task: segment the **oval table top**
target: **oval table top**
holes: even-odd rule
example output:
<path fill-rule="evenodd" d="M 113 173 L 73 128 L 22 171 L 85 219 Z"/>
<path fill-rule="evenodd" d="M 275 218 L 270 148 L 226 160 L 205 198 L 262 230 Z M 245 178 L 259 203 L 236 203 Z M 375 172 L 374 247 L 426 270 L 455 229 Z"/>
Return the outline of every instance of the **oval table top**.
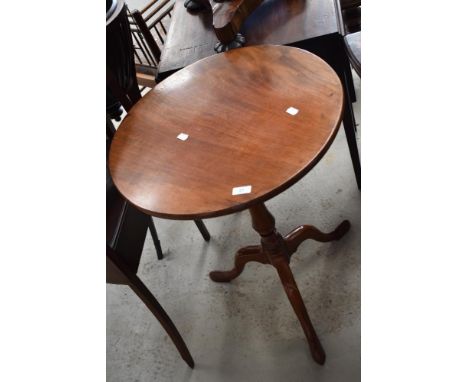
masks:
<path fill-rule="evenodd" d="M 236 49 L 201 60 L 179 71 L 160 83 L 133 107 L 116 132 L 110 150 L 109 167 L 114 183 L 123 196 L 139 209 L 153 216 L 175 219 L 190 219 L 220 216 L 245 209 L 259 202 L 265 201 L 282 192 L 300 179 L 319 161 L 333 141 L 341 121 L 343 105 L 343 91 L 339 78 L 327 63 L 311 53 L 292 47 L 264 45 Z M 233 187 L 251 186 L 251 192 L 233 195 Z M 189 135 L 186 140 L 177 139 L 180 133 Z"/>

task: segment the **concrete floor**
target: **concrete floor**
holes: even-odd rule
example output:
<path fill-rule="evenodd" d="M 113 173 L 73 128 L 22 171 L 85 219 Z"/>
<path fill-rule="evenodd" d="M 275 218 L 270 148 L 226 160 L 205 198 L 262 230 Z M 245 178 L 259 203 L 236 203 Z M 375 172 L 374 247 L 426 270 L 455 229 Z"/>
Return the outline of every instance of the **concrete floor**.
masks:
<path fill-rule="evenodd" d="M 138 274 L 173 319 L 195 360 L 195 369 L 190 369 L 181 358 L 160 324 L 128 287 L 107 285 L 107 375 L 109 381 L 200 381 L 322 381 L 360 381 L 360 193 L 357 188 L 344 132 L 341 128 L 335 142 L 320 163 L 304 178 L 284 193 L 266 203 L 276 218 L 278 230 L 284 235 L 300 224 L 312 224 L 325 231 L 332 230 L 342 219 L 350 219 L 352 227 L 345 237 L 333 243 L 304 242 L 292 259 L 291 266 L 313 323 L 327 355 L 326 365 L 320 366 L 313 362 L 303 332 L 283 290 L 273 267 L 254 263 L 248 264 L 241 276 L 229 284 L 217 284 L 209 280 L 208 273 L 212 270 L 231 269 L 236 250 L 244 245 L 258 244 L 258 237 L 251 227 L 248 211 L 224 217 L 204 220 L 212 236 L 210 243 L 204 242 L 194 223 L 154 219 L 166 258 L 158 262 L 152 241 L 148 233 Z M 360 131 L 360 79 L 355 77 L 358 102 L 354 104 L 357 123 Z"/>

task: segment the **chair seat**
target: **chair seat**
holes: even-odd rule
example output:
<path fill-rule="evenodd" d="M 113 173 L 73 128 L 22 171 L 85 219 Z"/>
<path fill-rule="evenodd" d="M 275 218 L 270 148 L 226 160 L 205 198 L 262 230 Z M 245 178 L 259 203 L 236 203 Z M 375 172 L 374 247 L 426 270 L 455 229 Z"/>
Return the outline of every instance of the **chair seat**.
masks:
<path fill-rule="evenodd" d="M 357 32 L 345 36 L 345 43 L 348 54 L 351 64 L 356 71 L 360 78 L 361 75 L 361 32 Z"/>

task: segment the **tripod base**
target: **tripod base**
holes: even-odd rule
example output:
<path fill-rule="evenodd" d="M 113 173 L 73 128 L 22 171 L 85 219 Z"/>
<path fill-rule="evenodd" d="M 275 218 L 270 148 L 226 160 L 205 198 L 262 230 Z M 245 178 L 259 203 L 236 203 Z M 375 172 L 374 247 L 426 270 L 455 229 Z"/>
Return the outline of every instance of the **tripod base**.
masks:
<path fill-rule="evenodd" d="M 345 220 L 331 233 L 323 233 L 313 226 L 307 225 L 300 226 L 284 237 L 276 231 L 274 218 L 263 203 L 249 209 L 252 219 L 253 228 L 261 235 L 261 245 L 244 247 L 238 251 L 235 257 L 234 268 L 228 271 L 212 271 L 209 276 L 213 282 L 228 282 L 239 276 L 247 263 L 253 261 L 274 266 L 277 271 L 283 287 L 301 325 L 308 342 L 313 359 L 319 364 L 324 364 L 326 356 L 310 320 L 309 316 L 289 265 L 290 259 L 301 243 L 309 238 L 322 242 L 338 240 L 346 234 L 350 227 L 349 221 Z"/>

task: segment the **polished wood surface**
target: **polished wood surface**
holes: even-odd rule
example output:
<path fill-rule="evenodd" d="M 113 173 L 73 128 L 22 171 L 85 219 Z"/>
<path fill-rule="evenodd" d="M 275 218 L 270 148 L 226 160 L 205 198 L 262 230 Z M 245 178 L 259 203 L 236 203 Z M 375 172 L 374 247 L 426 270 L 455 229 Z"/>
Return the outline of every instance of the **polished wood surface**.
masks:
<path fill-rule="evenodd" d="M 156 228 L 153 221 L 152 217 L 131 206 L 120 194 L 117 190 L 113 182 L 107 164 L 106 169 L 106 236 L 108 244 L 114 249 L 118 249 L 119 253 L 136 273 L 148 227 L 151 234 L 156 250 L 158 259 L 163 259 L 163 254 Z M 107 117 L 106 129 L 107 137 L 106 142 L 107 154 L 107 159 L 110 143 L 116 131 L 109 117 Z M 199 219 L 194 219 L 195 223 L 205 241 L 210 241 L 210 234 L 203 221 Z"/>
<path fill-rule="evenodd" d="M 314 329 L 289 264 L 291 257 L 302 242 L 308 239 L 312 239 L 322 242 L 338 240 L 346 234 L 350 227 L 349 221 L 345 220 L 332 233 L 324 233 L 312 226 L 306 225 L 300 226 L 284 237 L 276 230 L 274 218 L 262 202 L 250 208 L 253 229 L 261 236 L 261 245 L 244 247 L 237 252 L 233 269 L 229 271 L 214 271 L 210 273 L 210 278 L 216 282 L 228 282 L 239 276 L 248 262 L 256 262 L 273 265 L 276 269 L 285 292 L 293 308 L 306 336 L 313 359 L 321 365 L 325 363 L 325 353 Z"/>
<path fill-rule="evenodd" d="M 277 46 L 256 46 L 238 49 L 210 57 L 180 71 L 159 84 L 133 107 L 115 134 L 110 152 L 109 167 L 117 188 L 130 202 L 148 214 L 171 219 L 191 219 L 218 216 L 241 210 L 279 194 L 304 176 L 322 157 L 332 142 L 340 123 L 343 106 L 343 93 L 339 78 L 327 64 L 315 55 L 296 48 Z M 232 196 L 232 188 L 247 185 L 252 185 L 252 193 Z M 300 110 L 294 117 L 285 112 L 290 106 Z M 190 137 L 184 142 L 176 138 L 182 132 Z"/>
<path fill-rule="evenodd" d="M 305 40 L 338 33 L 338 27 L 334 0 L 264 0 L 243 23 L 240 30 L 246 40 L 245 46 L 253 45 L 270 44 L 288 45 Z M 200 13 L 189 13 L 183 5 L 183 0 L 176 0 L 171 26 L 168 33 L 159 68 L 159 73 L 171 72 L 180 69 L 201 59 L 216 54 L 214 49 L 218 41 L 212 27 L 213 19 L 210 12 Z"/>
<path fill-rule="evenodd" d="M 345 106 L 343 116 L 343 123 L 357 184 L 360 190 L 360 157 L 355 134 L 356 125 L 354 119 L 352 102 L 356 101 L 349 60 L 341 32 L 343 30 L 341 12 L 339 0 L 264 0 L 260 6 L 246 19 L 241 30 L 246 41 L 245 46 L 265 44 L 276 44 L 294 46 L 307 50 L 319 56 L 332 66 L 341 79 L 345 92 Z M 215 54 L 218 42 L 215 34 L 212 29 L 212 17 L 210 11 L 203 14 L 191 14 L 184 8 L 182 0 L 176 0 L 172 22 L 161 58 L 158 78 L 161 80 L 180 69 L 201 59 Z"/>

